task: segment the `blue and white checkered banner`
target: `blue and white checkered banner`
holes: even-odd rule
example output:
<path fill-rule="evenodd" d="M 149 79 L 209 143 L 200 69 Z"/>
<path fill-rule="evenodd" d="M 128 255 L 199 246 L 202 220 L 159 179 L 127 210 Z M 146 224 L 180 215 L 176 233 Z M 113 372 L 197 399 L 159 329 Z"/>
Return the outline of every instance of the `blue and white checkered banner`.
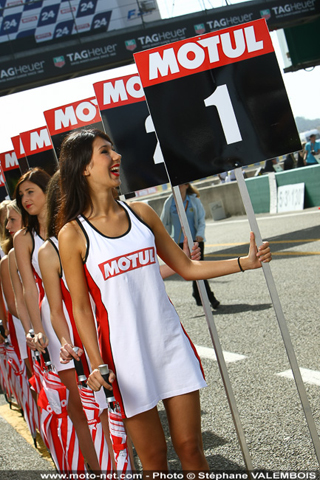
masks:
<path fill-rule="evenodd" d="M 119 29 L 140 24 L 144 21 L 161 19 L 156 0 L 152 0 L 148 9 L 141 7 L 145 2 L 140 2 L 140 8 L 138 2 L 118 0 L 0 0 L 0 43 L 20 38 L 34 36 L 37 43 L 48 41 L 66 36 L 103 29 L 106 31 Z"/>

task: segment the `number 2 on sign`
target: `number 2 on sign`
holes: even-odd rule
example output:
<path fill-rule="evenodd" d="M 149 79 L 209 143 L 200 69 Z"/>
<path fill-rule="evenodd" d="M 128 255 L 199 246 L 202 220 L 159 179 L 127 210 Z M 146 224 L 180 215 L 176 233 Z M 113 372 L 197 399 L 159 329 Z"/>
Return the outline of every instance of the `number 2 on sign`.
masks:
<path fill-rule="evenodd" d="M 153 158 L 155 164 L 164 163 L 164 159 L 162 153 L 158 139 L 157 138 L 157 142 Z M 145 122 L 145 128 L 147 133 L 151 133 L 156 131 L 155 130 L 154 125 L 150 114 L 146 119 Z"/>
<path fill-rule="evenodd" d="M 216 89 L 211 95 L 204 100 L 205 107 L 214 106 L 217 108 L 218 113 L 227 143 L 230 144 L 242 141 L 241 135 L 228 90 L 227 85 L 219 85 Z"/>

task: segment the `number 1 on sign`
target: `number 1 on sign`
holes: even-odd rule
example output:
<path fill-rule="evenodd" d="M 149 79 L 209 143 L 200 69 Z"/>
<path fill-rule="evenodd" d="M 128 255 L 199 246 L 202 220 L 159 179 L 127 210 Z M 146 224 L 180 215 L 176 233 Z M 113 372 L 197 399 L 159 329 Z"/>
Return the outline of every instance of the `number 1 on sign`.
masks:
<path fill-rule="evenodd" d="M 221 123 L 227 143 L 230 144 L 242 141 L 241 135 L 228 90 L 227 85 L 219 85 L 216 89 L 211 95 L 204 100 L 205 107 L 215 106 L 217 109 Z"/>

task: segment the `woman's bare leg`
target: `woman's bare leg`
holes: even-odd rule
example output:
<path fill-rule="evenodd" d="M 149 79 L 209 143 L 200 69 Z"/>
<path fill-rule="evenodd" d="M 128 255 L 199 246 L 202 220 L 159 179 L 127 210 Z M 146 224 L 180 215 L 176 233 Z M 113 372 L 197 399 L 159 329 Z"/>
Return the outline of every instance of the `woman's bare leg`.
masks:
<path fill-rule="evenodd" d="M 133 451 L 133 446 L 132 441 L 130 437 L 127 432 L 127 444 L 128 454 L 130 459 L 131 467 L 131 471 L 135 471 L 136 470 Z"/>
<path fill-rule="evenodd" d="M 29 359 L 28 358 L 24 359 L 24 360 L 26 367 L 26 371 L 28 379 L 30 379 L 32 376 L 33 375 L 32 368 L 30 365 Z M 38 396 L 36 392 L 30 387 L 30 383 L 29 386 L 29 387 L 31 391 L 32 396 L 36 404 L 38 409 L 39 409 L 37 402 L 38 400 Z"/>
<path fill-rule="evenodd" d="M 144 471 L 168 471 L 167 456 L 167 451 L 166 440 L 156 406 L 152 409 L 124 420 L 127 431 L 135 447 L 136 452 L 139 457 Z"/>
<path fill-rule="evenodd" d="M 33 376 L 32 368 L 30 364 L 29 358 L 28 357 L 24 359 L 25 364 L 26 366 L 26 370 L 28 378 L 31 378 L 32 374 Z"/>
<path fill-rule="evenodd" d="M 209 467 L 204 455 L 201 431 L 201 416 L 199 392 L 195 391 L 187 394 L 170 398 L 163 401 L 167 414 L 172 441 L 176 452 L 181 462 L 182 470 L 208 471 Z"/>

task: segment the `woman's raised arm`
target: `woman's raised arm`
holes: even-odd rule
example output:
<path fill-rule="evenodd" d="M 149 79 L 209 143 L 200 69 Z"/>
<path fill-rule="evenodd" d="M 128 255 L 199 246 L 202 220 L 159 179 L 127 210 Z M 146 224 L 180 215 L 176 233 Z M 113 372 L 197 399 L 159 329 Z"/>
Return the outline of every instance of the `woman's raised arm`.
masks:
<path fill-rule="evenodd" d="M 186 280 L 203 280 L 227 275 L 241 271 L 239 265 L 238 258 L 225 260 L 211 261 L 194 261 L 187 257 L 168 234 L 160 219 L 153 209 L 143 202 L 134 202 L 129 205 L 136 213 L 152 230 L 155 236 L 157 251 L 158 255 L 165 263 Z M 262 262 L 270 262 L 272 258 L 268 242 L 263 243 L 258 249 L 256 245 L 254 233 L 250 232 L 250 241 L 249 252 L 247 256 L 241 257 L 240 264 L 243 271 L 253 269 L 260 268 Z"/>

